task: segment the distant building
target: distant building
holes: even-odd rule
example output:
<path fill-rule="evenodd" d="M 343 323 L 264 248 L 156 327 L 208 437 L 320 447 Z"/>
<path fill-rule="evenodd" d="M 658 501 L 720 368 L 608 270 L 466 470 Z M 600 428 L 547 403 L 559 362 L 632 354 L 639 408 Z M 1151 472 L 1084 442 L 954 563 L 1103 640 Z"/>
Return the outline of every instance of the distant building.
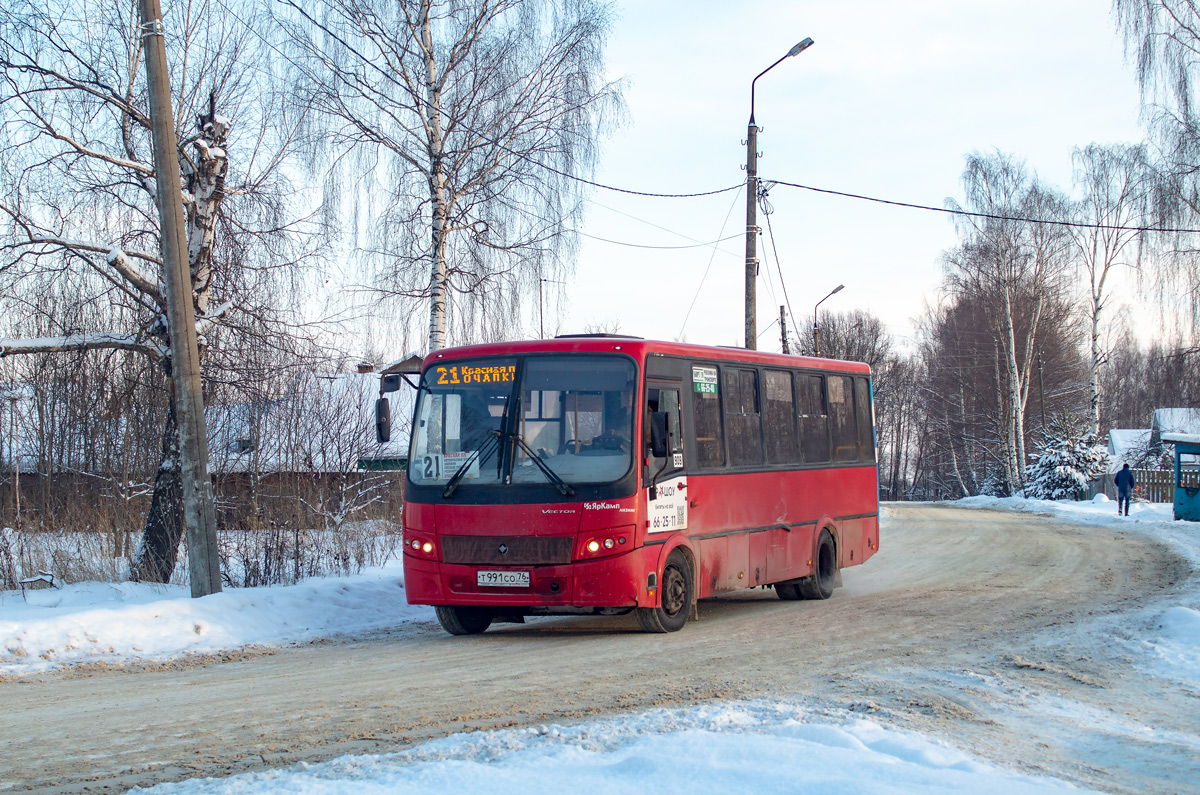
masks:
<path fill-rule="evenodd" d="M 1164 408 L 1155 410 L 1151 430 L 1150 446 L 1156 450 L 1162 446 L 1162 433 L 1170 433 L 1192 435 L 1200 434 L 1200 408 Z"/>
<path fill-rule="evenodd" d="M 1151 430 L 1145 429 L 1111 429 L 1108 435 L 1108 450 L 1110 461 L 1108 470 L 1110 474 L 1120 471 L 1125 464 L 1129 464 L 1133 468 L 1141 466 L 1150 448 Z"/>

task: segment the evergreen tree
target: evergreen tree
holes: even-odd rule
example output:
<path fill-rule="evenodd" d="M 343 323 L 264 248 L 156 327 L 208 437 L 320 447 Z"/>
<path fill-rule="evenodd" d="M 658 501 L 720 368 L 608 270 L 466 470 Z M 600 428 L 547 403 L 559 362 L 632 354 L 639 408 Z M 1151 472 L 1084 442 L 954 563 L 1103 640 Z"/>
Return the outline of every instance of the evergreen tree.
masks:
<path fill-rule="evenodd" d="M 1098 442 L 1097 437 L 1090 433 L 1055 433 L 1057 423 L 1051 423 L 1051 427 L 1043 437 L 1041 448 L 1035 460 L 1026 467 L 1026 497 L 1051 500 L 1070 498 L 1080 500 L 1086 495 L 1088 484 L 1105 473 L 1109 462 L 1109 457 L 1106 447 Z"/>

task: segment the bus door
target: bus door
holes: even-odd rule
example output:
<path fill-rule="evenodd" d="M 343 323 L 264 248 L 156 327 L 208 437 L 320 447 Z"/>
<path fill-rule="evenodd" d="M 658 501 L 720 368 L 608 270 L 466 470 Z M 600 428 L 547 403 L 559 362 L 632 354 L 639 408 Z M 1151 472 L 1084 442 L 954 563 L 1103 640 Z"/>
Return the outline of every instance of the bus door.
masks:
<path fill-rule="evenodd" d="M 685 466 L 681 416 L 681 385 L 679 381 L 648 380 L 644 407 L 642 448 L 643 452 L 643 484 L 647 508 L 647 531 L 650 535 L 687 529 L 687 480 L 683 472 Z M 665 456 L 654 456 L 655 436 Z"/>

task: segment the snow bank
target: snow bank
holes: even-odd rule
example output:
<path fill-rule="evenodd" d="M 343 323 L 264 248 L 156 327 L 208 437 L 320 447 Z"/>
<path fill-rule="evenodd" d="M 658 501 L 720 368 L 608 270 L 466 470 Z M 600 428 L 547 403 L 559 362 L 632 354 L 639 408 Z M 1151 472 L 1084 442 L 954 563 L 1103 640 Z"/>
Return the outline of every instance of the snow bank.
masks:
<path fill-rule="evenodd" d="M 215 653 L 248 646 L 295 643 L 338 634 L 357 634 L 388 628 L 414 620 L 433 621 L 432 609 L 406 604 L 400 563 L 350 577 L 308 580 L 293 586 L 236 589 L 194 600 L 186 587 L 126 583 L 112 584 L 88 583 L 28 592 L 24 600 L 19 592 L 0 593 L 0 675 L 28 674 L 79 663 L 100 662 L 117 663 L 159 661 L 183 655 Z"/>
<path fill-rule="evenodd" d="M 1200 685 L 1200 610 L 1176 605 L 1163 615 L 1160 625 L 1162 637 L 1146 641 L 1160 659 L 1163 667 L 1173 678 Z"/>
<path fill-rule="evenodd" d="M 134 791 L 181 795 L 289 793 L 370 795 L 374 793 L 485 792 L 496 795 L 557 791 L 567 782 L 574 792 L 621 794 L 646 790 L 670 793 L 754 792 L 991 793 L 1052 793 L 1081 792 L 1064 782 L 1015 774 L 974 760 L 953 747 L 914 734 L 893 729 L 840 710 L 814 711 L 782 703 L 750 702 L 647 712 L 568 727 L 552 726 L 451 735 L 401 753 L 345 757 L 326 763 L 217 779 L 201 779 Z"/>

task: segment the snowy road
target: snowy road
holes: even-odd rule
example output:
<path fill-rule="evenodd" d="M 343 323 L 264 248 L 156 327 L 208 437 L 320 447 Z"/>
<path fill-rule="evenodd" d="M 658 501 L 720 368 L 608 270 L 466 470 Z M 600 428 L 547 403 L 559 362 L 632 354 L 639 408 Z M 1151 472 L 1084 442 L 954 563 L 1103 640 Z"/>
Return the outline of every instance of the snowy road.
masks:
<path fill-rule="evenodd" d="M 886 510 L 881 552 L 865 566 L 845 571 L 845 585 L 828 603 L 779 602 L 771 591 L 758 590 L 700 603 L 701 620 L 672 635 L 641 635 L 632 617 L 547 619 L 496 627 L 480 637 L 450 638 L 434 624 L 410 624 L 393 632 L 272 651 L 231 653 L 226 660 L 172 663 L 140 671 L 77 669 L 0 683 L 4 712 L 0 764 L 21 789 L 103 792 L 200 775 L 220 775 L 348 754 L 393 750 L 458 731 L 577 721 L 651 707 L 758 698 L 782 699 L 816 709 L 845 709 L 953 741 L 1010 769 L 1115 792 L 1194 792 L 1200 779 L 1200 697 L 1191 686 L 1144 675 L 1131 654 L 1138 628 L 1161 615 L 1188 577 L 1188 562 L 1143 534 L 1067 523 L 1032 515 L 926 505 L 898 505 Z"/>

